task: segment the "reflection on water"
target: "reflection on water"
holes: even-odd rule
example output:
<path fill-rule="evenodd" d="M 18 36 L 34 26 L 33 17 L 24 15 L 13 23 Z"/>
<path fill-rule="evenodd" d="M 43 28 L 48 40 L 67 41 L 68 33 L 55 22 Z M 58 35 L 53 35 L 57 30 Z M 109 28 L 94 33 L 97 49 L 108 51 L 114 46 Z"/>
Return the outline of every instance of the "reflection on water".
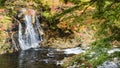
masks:
<path fill-rule="evenodd" d="M 18 53 L 14 53 L 12 54 L 0 55 L 0 68 L 17 68 L 18 67 L 17 62 L 18 64 L 18 60 L 17 56 L 18 58 Z"/>
<path fill-rule="evenodd" d="M 60 52 L 53 50 L 55 49 L 30 49 L 28 50 L 19 52 L 21 53 L 17 53 L 2 55 L 0 57 L 0 68 L 63 68 L 57 63 L 59 62 L 60 64 L 60 62 L 65 56 L 66 55 L 62 53 L 64 52 Z"/>

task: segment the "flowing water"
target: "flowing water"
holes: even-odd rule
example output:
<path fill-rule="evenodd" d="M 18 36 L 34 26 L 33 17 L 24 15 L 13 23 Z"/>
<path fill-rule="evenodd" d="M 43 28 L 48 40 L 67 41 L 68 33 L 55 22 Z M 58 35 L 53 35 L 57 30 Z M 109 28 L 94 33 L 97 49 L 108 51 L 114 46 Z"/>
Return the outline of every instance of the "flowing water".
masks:
<path fill-rule="evenodd" d="M 24 21 L 25 25 L 25 29 L 20 22 L 19 21 L 19 26 L 18 37 L 19 45 L 22 50 L 26 50 L 27 49 L 39 47 L 39 44 L 42 40 L 41 31 L 42 33 L 41 29 L 42 30 L 40 26 L 40 25 L 39 21 L 37 17 L 36 18 L 35 26 L 33 26 L 32 21 L 32 16 L 28 15 L 25 15 L 25 23 Z M 23 29 L 23 27 L 24 28 L 24 32 Z"/>
<path fill-rule="evenodd" d="M 39 47 L 42 40 L 42 36 L 41 36 L 43 33 L 42 28 L 41 28 L 39 20 L 37 16 L 27 15 L 25 15 L 24 18 L 24 22 L 20 22 L 18 19 L 14 19 L 19 23 L 18 37 L 18 41 L 20 49 L 21 47 L 21 52 L 17 52 L 12 54 L 0 55 L 0 68 L 63 68 L 59 65 L 63 64 L 63 62 L 61 60 L 69 56 L 69 54 L 73 55 L 74 54 L 78 54 L 84 52 L 81 48 L 76 48 L 66 49 L 58 50 L 60 49 L 42 48 L 37 48 Z M 14 41 L 13 34 L 11 37 L 12 39 L 13 47 L 18 51 L 16 42 Z M 33 19 L 34 16 L 35 22 Z M 24 9 L 25 11 L 27 10 L 25 9 Z"/>
<path fill-rule="evenodd" d="M 61 64 L 61 60 L 66 56 L 68 55 L 66 55 L 62 52 L 55 51 L 54 49 L 49 49 L 41 48 L 43 49 L 38 48 L 40 49 L 32 49 L 26 50 L 19 52 L 11 54 L 1 55 L 0 56 L 0 68 L 63 68 L 59 65 Z"/>
<path fill-rule="evenodd" d="M 35 49 L 31 48 L 33 49 L 23 50 L 23 51 L 10 54 L 0 55 L 0 68 L 62 68 L 61 65 L 62 64 L 64 64 L 62 61 L 64 58 L 69 57 L 77 53 L 78 54 L 84 52 L 83 50 L 78 47 L 77 48 L 73 48 L 60 50 L 51 48 L 36 48 L 38 49 L 33 48 Z"/>
<path fill-rule="evenodd" d="M 66 49 L 59 50 L 61 49 L 42 48 L 37 48 L 39 47 L 42 40 L 42 36 L 41 36 L 43 33 L 42 29 L 40 25 L 39 19 L 38 19 L 36 15 L 35 20 L 35 22 L 33 22 L 32 17 L 31 15 L 25 15 L 24 17 L 25 21 L 23 22 L 20 22 L 20 21 L 16 19 L 16 20 L 19 24 L 18 37 L 19 47 L 20 45 L 21 50 L 20 52 L 12 53 L 13 54 L 8 54 L 0 55 L 0 68 L 62 68 L 61 65 L 61 64 L 65 64 L 62 62 L 62 58 L 63 59 L 70 56 L 74 54 L 78 54 L 86 52 L 84 51 L 86 50 L 79 47 Z M 118 68 L 116 64 L 112 62 L 106 62 L 102 65 L 97 67 L 100 68 Z M 13 47 L 18 51 L 18 48 L 16 42 L 14 41 L 13 34 L 11 37 L 12 39 Z M 119 51 L 117 50 L 112 50 L 107 53 L 111 53 L 115 51 Z M 24 23 L 24 26 L 23 24 Z"/>

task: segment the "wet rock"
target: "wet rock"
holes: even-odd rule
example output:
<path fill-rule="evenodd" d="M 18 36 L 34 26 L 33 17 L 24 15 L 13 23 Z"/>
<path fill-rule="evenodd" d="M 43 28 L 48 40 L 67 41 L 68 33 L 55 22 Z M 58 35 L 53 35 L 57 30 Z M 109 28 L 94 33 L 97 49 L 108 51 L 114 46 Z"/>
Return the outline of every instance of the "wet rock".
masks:
<path fill-rule="evenodd" d="M 36 14 L 36 11 L 33 9 L 26 8 L 23 8 L 19 9 L 14 19 L 11 31 L 12 31 L 13 37 L 14 38 L 13 41 L 15 41 L 15 45 L 21 47 L 24 45 L 23 44 L 27 46 L 28 43 L 30 45 L 28 46 L 32 46 L 28 48 L 32 48 L 31 47 L 33 48 L 35 46 L 36 47 L 34 48 L 39 47 L 40 43 L 42 40 L 42 36 L 40 35 L 43 35 L 43 31 L 40 25 L 39 19 Z M 32 32 L 30 35 L 29 33 L 32 31 Z M 18 34 L 17 35 L 15 34 L 14 33 L 14 32 Z M 36 41 L 36 43 L 33 43 L 34 42 Z M 22 43 L 20 43 L 21 41 Z M 22 44 L 22 46 L 20 45 Z M 35 35 L 32 35 L 33 34 Z M 33 45 L 34 44 L 34 46 Z"/>
<path fill-rule="evenodd" d="M 112 62 L 113 61 L 109 62 L 111 61 L 107 61 L 105 62 L 100 66 L 96 67 L 99 68 L 119 68 L 119 67 L 118 63 Z"/>

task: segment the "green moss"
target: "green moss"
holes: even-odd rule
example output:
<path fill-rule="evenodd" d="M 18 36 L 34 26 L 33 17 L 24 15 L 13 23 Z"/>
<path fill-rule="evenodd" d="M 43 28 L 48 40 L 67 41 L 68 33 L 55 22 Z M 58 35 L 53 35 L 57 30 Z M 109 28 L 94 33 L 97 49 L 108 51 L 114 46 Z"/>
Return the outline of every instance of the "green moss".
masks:
<path fill-rule="evenodd" d="M 116 57 L 116 58 L 120 58 L 120 52 L 118 51 L 117 51 L 113 53 L 108 57 L 112 58 Z M 119 60 L 120 60 L 120 59 L 119 59 Z"/>
<path fill-rule="evenodd" d="M 5 1 L 7 0 L 0 0 L 0 7 L 4 7 Z"/>
<path fill-rule="evenodd" d="M 12 53 L 13 52 L 12 45 L 8 44 L 1 44 L 0 47 L 0 54 L 8 53 Z"/>
<path fill-rule="evenodd" d="M 92 65 L 93 68 L 97 68 L 98 65 L 100 65 L 107 60 L 108 60 L 108 56 L 107 53 L 103 53 L 101 54 L 97 57 L 96 57 L 89 61 Z"/>

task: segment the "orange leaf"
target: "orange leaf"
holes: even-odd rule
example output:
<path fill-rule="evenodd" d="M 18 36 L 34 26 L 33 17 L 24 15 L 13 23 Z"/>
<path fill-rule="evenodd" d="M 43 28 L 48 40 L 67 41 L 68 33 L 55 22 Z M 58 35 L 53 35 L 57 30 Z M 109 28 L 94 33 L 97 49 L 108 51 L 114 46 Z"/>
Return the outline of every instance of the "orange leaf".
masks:
<path fill-rule="evenodd" d="M 0 9 L 0 13 L 4 12 L 5 10 L 4 9 Z"/>
<path fill-rule="evenodd" d="M 1 27 L 0 30 L 6 30 L 6 28 L 5 27 Z"/>
<path fill-rule="evenodd" d="M 3 16 L 0 16 L 0 20 L 4 19 L 3 18 Z"/>

